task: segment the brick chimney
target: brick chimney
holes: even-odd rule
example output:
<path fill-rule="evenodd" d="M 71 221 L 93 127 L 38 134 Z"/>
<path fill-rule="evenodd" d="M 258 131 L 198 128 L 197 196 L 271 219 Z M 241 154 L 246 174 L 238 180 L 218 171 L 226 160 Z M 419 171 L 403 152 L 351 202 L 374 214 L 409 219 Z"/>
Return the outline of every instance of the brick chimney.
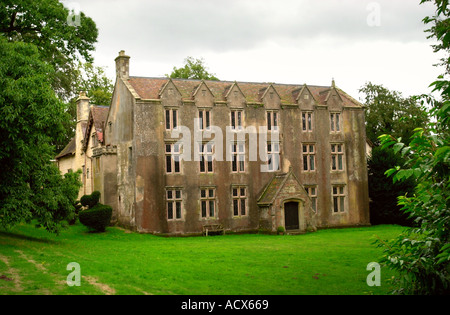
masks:
<path fill-rule="evenodd" d="M 77 111 L 77 122 L 86 121 L 88 120 L 89 112 L 90 98 L 88 97 L 87 96 L 85 91 L 81 91 L 77 100 L 76 99 Z"/>
<path fill-rule="evenodd" d="M 129 76 L 129 61 L 130 57 L 126 55 L 124 50 L 120 50 L 118 58 L 117 56 L 115 60 L 116 64 L 116 73 L 117 77 L 128 78 Z"/>

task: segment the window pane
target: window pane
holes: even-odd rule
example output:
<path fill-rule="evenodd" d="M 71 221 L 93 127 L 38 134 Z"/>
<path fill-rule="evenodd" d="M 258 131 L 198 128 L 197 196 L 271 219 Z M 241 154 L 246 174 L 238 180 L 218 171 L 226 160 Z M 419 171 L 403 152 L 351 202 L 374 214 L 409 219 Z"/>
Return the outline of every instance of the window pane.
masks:
<path fill-rule="evenodd" d="M 205 157 L 202 155 L 200 158 L 200 172 L 205 172 Z"/>
<path fill-rule="evenodd" d="M 175 157 L 174 166 L 174 172 L 176 173 L 180 173 L 180 167 L 179 156 L 175 156 L 174 159 Z"/>
<path fill-rule="evenodd" d="M 238 189 L 237 188 L 233 188 L 233 196 L 236 196 L 234 197 L 238 196 Z"/>
<path fill-rule="evenodd" d="M 334 154 L 332 157 L 332 170 L 336 170 L 336 157 Z"/>
<path fill-rule="evenodd" d="M 339 200 L 340 198 L 340 211 L 343 212 L 345 211 L 344 204 L 344 197 L 340 197 Z"/>
<path fill-rule="evenodd" d="M 330 115 L 331 125 L 331 131 L 334 131 L 334 114 L 332 114 Z"/>
<path fill-rule="evenodd" d="M 165 116 L 166 120 L 166 129 L 170 129 L 170 110 L 166 110 L 165 112 L 166 118 Z"/>
<path fill-rule="evenodd" d="M 176 190 L 175 193 L 176 199 L 180 199 L 181 197 L 181 191 L 180 190 Z"/>
<path fill-rule="evenodd" d="M 274 112 L 273 114 L 273 118 L 274 122 L 273 121 L 273 126 L 276 127 L 278 126 L 277 113 Z M 275 130 L 278 128 L 274 128 Z"/>
<path fill-rule="evenodd" d="M 306 113 L 302 113 L 302 130 L 306 131 Z"/>
<path fill-rule="evenodd" d="M 173 198 L 173 194 L 172 190 L 168 190 L 167 193 L 167 199 L 172 199 Z"/>
<path fill-rule="evenodd" d="M 235 121 L 235 114 L 237 113 L 232 111 L 231 114 L 231 123 L 232 129 L 235 129 L 236 126 Z"/>
<path fill-rule="evenodd" d="M 208 163 L 207 161 L 208 167 L 208 172 L 213 172 L 213 166 L 212 157 L 210 156 L 208 156 Z"/>
<path fill-rule="evenodd" d="M 169 155 L 167 155 L 166 158 L 166 171 L 169 173 L 173 172 L 172 171 L 172 163 L 171 165 L 172 157 Z"/>
<path fill-rule="evenodd" d="M 242 155 L 240 155 L 239 158 L 239 171 L 244 172 L 245 170 L 245 161 L 243 160 L 246 158 Z"/>
<path fill-rule="evenodd" d="M 337 195 L 337 187 L 333 187 L 333 195 Z"/>
<path fill-rule="evenodd" d="M 268 130 L 271 130 L 271 122 L 272 124 L 271 119 L 271 114 L 269 111 L 267 114 L 267 126 Z"/>
<path fill-rule="evenodd" d="M 245 149 L 244 144 L 239 144 L 239 153 L 244 153 L 245 151 Z"/>
<path fill-rule="evenodd" d="M 210 126 L 210 112 L 208 111 L 206 111 L 206 128 L 209 128 Z"/>
<path fill-rule="evenodd" d="M 313 171 L 315 170 L 314 155 L 310 155 L 310 170 Z"/>
<path fill-rule="evenodd" d="M 333 197 L 334 208 L 334 212 L 339 212 L 338 205 L 338 197 Z"/>
<path fill-rule="evenodd" d="M 201 201 L 201 213 L 203 214 L 201 214 L 204 219 L 206 216 L 206 201 Z"/>
<path fill-rule="evenodd" d="M 340 114 L 336 114 L 336 131 L 340 131 Z"/>
<path fill-rule="evenodd" d="M 199 111 L 199 127 L 201 131 L 204 127 L 203 126 L 203 111 Z"/>
<path fill-rule="evenodd" d="M 168 208 L 168 219 L 173 219 L 173 204 L 172 202 L 168 202 L 167 204 Z"/>
<path fill-rule="evenodd" d="M 177 111 L 175 110 L 173 110 L 173 128 L 177 128 Z"/>
<path fill-rule="evenodd" d="M 167 153 L 171 153 L 171 145 L 167 145 L 165 146 L 166 148 L 165 152 Z"/>
<path fill-rule="evenodd" d="M 209 203 L 209 215 L 210 217 L 214 217 L 214 210 L 215 212 L 214 205 L 214 201 L 210 200 Z"/>
<path fill-rule="evenodd" d="M 336 152 L 336 146 L 337 145 L 333 144 L 331 146 L 331 152 L 334 152 L 332 153 Z"/>
<path fill-rule="evenodd" d="M 308 130 L 312 130 L 312 114 L 310 113 L 308 113 Z"/>
<path fill-rule="evenodd" d="M 233 214 L 234 216 L 238 216 L 239 215 L 238 202 L 239 200 L 238 199 L 234 199 L 233 202 Z"/>
<path fill-rule="evenodd" d="M 201 192 L 201 198 L 205 198 L 206 196 L 206 190 L 202 189 Z"/>
<path fill-rule="evenodd" d="M 245 189 L 246 190 L 245 188 L 240 188 L 240 195 L 241 197 L 246 195 Z"/>
<path fill-rule="evenodd" d="M 339 187 L 339 192 L 342 196 L 344 193 L 344 187 Z"/>
<path fill-rule="evenodd" d="M 245 215 L 246 213 L 246 199 L 242 199 L 240 200 L 241 202 L 241 215 Z"/>
<path fill-rule="evenodd" d="M 309 151 L 310 153 L 314 153 L 314 145 L 309 145 Z"/>
<path fill-rule="evenodd" d="M 237 155 L 233 155 L 232 158 L 232 170 L 233 172 L 237 172 Z"/>
<path fill-rule="evenodd" d="M 339 170 L 343 170 L 343 162 L 342 155 L 338 155 L 338 168 Z"/>
<path fill-rule="evenodd" d="M 242 112 L 237 112 L 238 119 L 237 120 L 237 126 L 241 127 L 242 125 Z"/>
<path fill-rule="evenodd" d="M 209 189 L 209 197 L 214 197 L 214 189 Z"/>
<path fill-rule="evenodd" d="M 303 145 L 303 152 L 306 153 L 308 152 L 308 147 L 305 145 Z"/>
<path fill-rule="evenodd" d="M 181 202 L 176 202 L 176 217 L 177 219 L 181 219 Z"/>

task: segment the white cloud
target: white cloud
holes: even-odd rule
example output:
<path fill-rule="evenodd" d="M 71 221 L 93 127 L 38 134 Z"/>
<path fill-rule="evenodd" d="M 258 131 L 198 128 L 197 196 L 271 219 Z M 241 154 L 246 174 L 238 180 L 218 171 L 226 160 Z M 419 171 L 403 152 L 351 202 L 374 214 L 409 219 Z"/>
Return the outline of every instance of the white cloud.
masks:
<path fill-rule="evenodd" d="M 95 56 L 97 65 L 108 66 L 108 73 L 114 76 L 114 59 L 122 48 L 131 56 L 130 70 L 132 75 L 149 76 L 160 76 L 170 72 L 173 66 L 181 66 L 186 56 L 204 57 L 211 71 L 223 80 L 264 81 L 284 83 L 302 83 L 326 85 L 335 77 L 337 85 L 355 97 L 358 89 L 368 80 L 408 94 L 424 93 L 426 86 L 438 75 L 438 70 L 431 65 L 439 60 L 432 52 L 421 20 L 434 12 L 431 4 L 419 5 L 419 1 L 389 0 L 370 1 L 366 0 L 226 0 L 160 0 L 142 1 L 78 0 L 81 10 L 96 21 L 100 33 Z M 379 26 L 371 27 L 367 21 L 370 14 L 374 14 L 370 2 L 379 8 Z"/>

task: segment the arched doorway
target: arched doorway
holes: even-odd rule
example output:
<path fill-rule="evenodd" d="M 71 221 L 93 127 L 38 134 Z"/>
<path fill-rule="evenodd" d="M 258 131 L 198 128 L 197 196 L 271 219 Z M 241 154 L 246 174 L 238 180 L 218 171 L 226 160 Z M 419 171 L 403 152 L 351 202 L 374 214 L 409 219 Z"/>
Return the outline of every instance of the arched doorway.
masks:
<path fill-rule="evenodd" d="M 285 225 L 285 229 L 288 230 L 298 230 L 299 228 L 299 202 L 291 201 L 292 202 L 288 202 L 284 203 L 284 209 Z"/>

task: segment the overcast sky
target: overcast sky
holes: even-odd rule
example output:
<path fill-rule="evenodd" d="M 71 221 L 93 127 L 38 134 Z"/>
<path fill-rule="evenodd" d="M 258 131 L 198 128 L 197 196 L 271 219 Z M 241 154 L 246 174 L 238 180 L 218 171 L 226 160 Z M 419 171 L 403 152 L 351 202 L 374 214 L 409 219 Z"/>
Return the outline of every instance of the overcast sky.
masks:
<path fill-rule="evenodd" d="M 432 66 L 440 59 L 433 51 L 424 31 L 423 18 L 433 13 L 434 8 L 431 4 L 419 5 L 420 0 L 187 0 L 67 0 L 66 3 L 75 3 L 84 13 L 95 21 L 99 30 L 99 35 L 94 56 L 96 65 L 106 67 L 107 75 L 115 80 L 114 60 L 120 50 L 124 50 L 130 57 L 130 76 L 159 77 L 171 72 L 174 66 L 181 67 L 186 57 L 204 58 L 209 70 L 222 80 L 320 85 L 330 85 L 333 77 L 337 86 L 359 100 L 358 89 L 368 81 L 402 92 L 405 96 L 429 92 L 428 86 L 443 70 Z"/>

